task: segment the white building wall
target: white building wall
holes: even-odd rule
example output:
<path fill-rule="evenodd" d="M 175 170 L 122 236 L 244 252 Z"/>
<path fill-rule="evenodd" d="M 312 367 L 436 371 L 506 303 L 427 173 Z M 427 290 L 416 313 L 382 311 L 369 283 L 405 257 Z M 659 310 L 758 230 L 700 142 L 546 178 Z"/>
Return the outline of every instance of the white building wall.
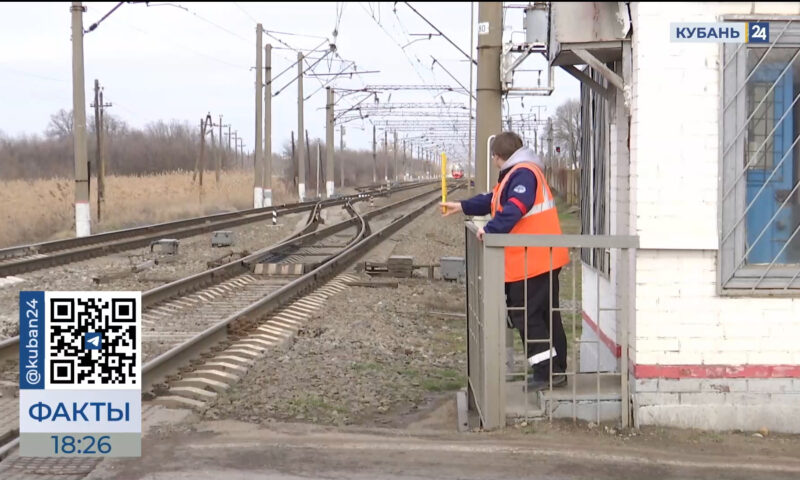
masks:
<path fill-rule="evenodd" d="M 770 366 L 797 376 L 797 368 L 782 368 L 800 365 L 800 298 L 720 297 L 716 294 L 717 277 L 719 133 L 721 47 L 713 43 L 671 43 L 669 29 L 671 22 L 719 22 L 719 15 L 759 13 L 800 14 L 799 3 L 655 3 L 635 2 L 630 5 L 634 28 L 631 139 L 631 220 L 640 239 L 636 270 L 636 321 L 634 375 L 640 378 L 641 366 L 695 366 L 694 376 L 708 366 L 723 366 L 728 373 L 710 387 L 691 380 L 639 379 L 635 404 L 639 422 L 719 428 L 743 428 L 763 417 L 765 423 L 787 430 L 800 430 L 800 421 L 793 426 L 767 417 L 778 410 L 764 407 L 776 402 L 773 396 L 800 393 L 800 382 L 770 374 L 753 381 L 735 377 L 751 375 L 754 370 L 742 366 Z M 719 409 L 717 403 L 738 403 L 733 410 Z M 730 392 L 754 392 L 744 400 Z M 716 410 L 727 415 L 705 415 Z"/>
<path fill-rule="evenodd" d="M 632 126 L 636 129 L 631 144 L 636 196 L 635 223 L 641 246 L 637 260 L 636 298 L 637 302 L 637 363 L 652 364 L 796 364 L 800 363 L 800 298 L 721 298 L 716 295 L 716 252 L 718 241 L 719 91 L 720 45 L 707 43 L 671 43 L 668 26 L 672 22 L 714 22 L 721 13 L 749 13 L 750 4 L 735 5 L 704 3 L 638 3 L 634 4 L 633 68 L 636 75 L 632 101 Z M 774 10 L 798 11 L 798 4 L 773 4 Z M 768 334 L 774 331 L 782 332 L 777 338 Z"/>

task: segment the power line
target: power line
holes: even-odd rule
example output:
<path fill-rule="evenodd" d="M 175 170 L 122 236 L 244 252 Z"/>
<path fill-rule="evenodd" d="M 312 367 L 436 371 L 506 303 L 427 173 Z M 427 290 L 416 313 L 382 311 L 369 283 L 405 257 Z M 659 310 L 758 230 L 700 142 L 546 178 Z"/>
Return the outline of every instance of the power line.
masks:
<path fill-rule="evenodd" d="M 373 15 L 375 14 L 369 14 L 364 6 L 359 1 L 359 4 L 362 8 L 375 22 L 381 29 L 398 47 L 403 53 L 408 62 L 409 62 L 417 75 L 424 84 L 425 80 L 419 72 L 417 68 L 410 59 L 405 51 L 402 47 L 377 19 Z"/>
<path fill-rule="evenodd" d="M 157 36 L 161 37 L 177 46 L 190 51 L 196 54 L 229 66 L 239 69 L 248 70 L 249 66 L 236 65 L 225 60 L 211 56 L 175 41 L 172 37 L 163 37 L 159 34 L 154 34 Z M 128 27 L 146 35 L 154 35 L 152 32 L 145 31 L 138 27 L 122 22 L 122 24 Z"/>
<path fill-rule="evenodd" d="M 191 14 L 201 20 L 235 37 L 240 39 L 249 44 L 251 43 L 251 40 L 247 39 L 236 33 L 206 18 L 200 15 L 195 11 L 189 9 L 179 4 L 164 4 L 166 5 L 175 6 Z M 158 5 L 151 5 L 154 6 L 160 6 Z"/>
<path fill-rule="evenodd" d="M 419 12 L 411 6 L 409 2 L 402 2 L 404 3 L 430 26 L 435 30 L 452 45 L 468 58 L 477 66 L 477 61 L 473 59 L 448 37 Z"/>

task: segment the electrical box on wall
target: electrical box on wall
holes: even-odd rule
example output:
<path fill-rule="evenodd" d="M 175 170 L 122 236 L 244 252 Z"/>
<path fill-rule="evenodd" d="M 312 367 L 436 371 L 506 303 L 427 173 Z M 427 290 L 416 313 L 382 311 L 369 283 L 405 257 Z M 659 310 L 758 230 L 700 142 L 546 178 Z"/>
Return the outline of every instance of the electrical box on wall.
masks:
<path fill-rule="evenodd" d="M 568 65 L 579 65 L 585 63 L 571 50 L 579 49 L 588 51 L 604 64 L 622 59 L 622 41 L 626 39 L 630 31 L 630 18 L 627 2 L 551 2 L 551 9 L 548 48 L 550 64 L 555 66 Z"/>

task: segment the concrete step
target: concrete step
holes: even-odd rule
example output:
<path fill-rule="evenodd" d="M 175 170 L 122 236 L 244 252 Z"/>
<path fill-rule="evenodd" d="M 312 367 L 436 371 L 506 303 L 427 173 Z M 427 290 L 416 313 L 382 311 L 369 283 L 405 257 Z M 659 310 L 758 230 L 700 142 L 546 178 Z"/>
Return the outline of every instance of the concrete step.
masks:
<path fill-rule="evenodd" d="M 552 408 L 552 418 L 575 418 L 590 422 L 603 422 L 619 420 L 621 413 L 621 384 L 619 376 L 601 376 L 598 387 L 597 375 L 593 373 L 579 373 L 568 376 L 568 385 L 548 390 L 524 393 L 523 389 L 524 381 L 506 382 L 507 416 L 511 418 L 534 417 L 548 417 Z"/>

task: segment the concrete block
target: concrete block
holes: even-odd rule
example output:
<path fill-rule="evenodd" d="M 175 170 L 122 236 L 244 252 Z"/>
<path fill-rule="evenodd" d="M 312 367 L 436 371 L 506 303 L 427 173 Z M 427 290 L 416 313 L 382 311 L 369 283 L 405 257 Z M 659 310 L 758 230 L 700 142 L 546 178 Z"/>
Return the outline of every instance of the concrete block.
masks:
<path fill-rule="evenodd" d="M 178 386 L 170 388 L 169 393 L 201 401 L 207 401 L 212 400 L 217 397 L 217 393 L 200 388 L 189 386 Z"/>
<path fill-rule="evenodd" d="M 691 392 L 689 393 L 680 393 L 680 403 L 683 404 L 697 405 L 716 404 L 727 404 L 727 394 L 723 393 L 701 393 Z"/>
<path fill-rule="evenodd" d="M 748 379 L 748 391 L 754 393 L 773 393 L 777 394 L 782 393 L 791 393 L 796 392 L 800 393 L 800 391 L 794 390 L 794 386 L 793 379 L 787 378 L 766 378 L 764 379 Z"/>
<path fill-rule="evenodd" d="M 217 247 L 232 246 L 234 243 L 234 232 L 227 230 L 221 231 L 213 231 L 211 239 L 211 247 Z"/>
<path fill-rule="evenodd" d="M 552 408 L 552 414 L 553 418 L 575 418 L 589 422 L 606 422 L 619 420 L 621 413 L 621 401 L 608 400 L 599 402 L 589 401 L 579 401 L 574 403 L 565 401 L 554 402 Z M 549 411 L 549 402 L 544 402 L 543 410 L 546 415 Z"/>
<path fill-rule="evenodd" d="M 800 392 L 796 392 L 792 393 L 774 393 L 769 395 L 769 402 L 776 404 L 781 404 L 800 405 Z"/>
<path fill-rule="evenodd" d="M 761 428 L 765 427 L 774 432 L 789 433 L 800 433 L 800 404 L 791 405 L 785 404 L 729 405 L 676 405 L 642 406 L 634 410 L 635 426 L 658 425 L 673 427 L 723 431 L 737 429 L 748 431 L 755 431 Z"/>
<path fill-rule="evenodd" d="M 743 392 L 747 392 L 748 388 L 747 379 L 705 379 L 700 381 L 700 391 L 706 393 L 720 393 Z"/>
<path fill-rule="evenodd" d="M 199 376 L 192 376 L 181 379 L 173 384 L 174 387 L 191 387 L 203 389 L 211 389 L 218 393 L 224 392 L 230 386 L 226 383 Z"/>
<path fill-rule="evenodd" d="M 635 383 L 635 392 L 658 392 L 658 379 L 637 379 Z"/>
<path fill-rule="evenodd" d="M 643 406 L 648 405 L 655 405 L 678 404 L 680 403 L 680 394 L 674 393 L 660 393 L 657 392 L 653 393 L 636 393 L 635 397 L 638 404 Z"/>
<path fill-rule="evenodd" d="M 659 379 L 659 391 L 665 393 L 669 392 L 674 393 L 701 392 L 701 379 L 663 379 Z"/>
<path fill-rule="evenodd" d="M 244 367 L 230 363 L 225 362 L 209 361 L 203 365 L 212 369 L 218 369 L 223 371 L 240 375 L 246 374 L 248 369 Z"/>
<path fill-rule="evenodd" d="M 228 384 L 232 384 L 239 381 L 240 377 L 231 373 L 224 371 L 220 369 L 206 368 L 201 367 L 201 368 L 191 373 L 191 375 L 195 375 L 200 376 Z"/>

